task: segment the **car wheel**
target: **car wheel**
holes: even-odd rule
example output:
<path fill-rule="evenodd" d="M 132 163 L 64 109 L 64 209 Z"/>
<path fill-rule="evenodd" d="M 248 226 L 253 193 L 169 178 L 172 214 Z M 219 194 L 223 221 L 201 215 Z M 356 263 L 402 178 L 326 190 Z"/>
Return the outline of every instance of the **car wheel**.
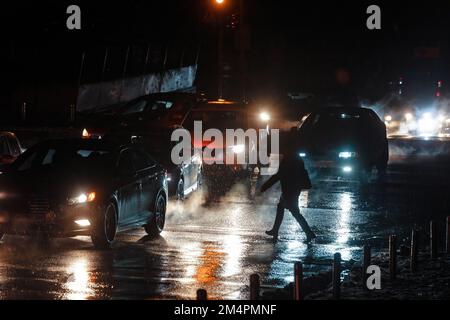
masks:
<path fill-rule="evenodd" d="M 107 249 L 111 246 L 114 241 L 117 231 L 117 212 L 114 203 L 110 203 L 105 209 L 99 220 L 95 223 L 93 231 L 91 235 L 92 242 L 97 249 Z"/>
<path fill-rule="evenodd" d="M 166 198 L 160 193 L 159 193 L 155 201 L 154 208 L 154 214 L 151 222 L 145 225 L 144 228 L 148 235 L 152 237 L 154 237 L 160 234 L 163 230 L 165 223 L 166 205 L 167 207 Z"/>
<path fill-rule="evenodd" d="M 359 182 L 363 184 L 367 184 L 369 182 L 372 171 L 372 167 L 367 165 L 360 168 L 358 174 L 358 178 Z"/>
<path fill-rule="evenodd" d="M 184 180 L 181 176 L 180 178 L 177 186 L 176 195 L 177 199 L 183 201 L 185 198 L 184 181 Z"/>
<path fill-rule="evenodd" d="M 385 149 L 382 155 L 378 161 L 376 165 L 378 178 L 381 179 L 385 178 L 387 170 L 389 154 L 388 148 L 385 148 Z"/>

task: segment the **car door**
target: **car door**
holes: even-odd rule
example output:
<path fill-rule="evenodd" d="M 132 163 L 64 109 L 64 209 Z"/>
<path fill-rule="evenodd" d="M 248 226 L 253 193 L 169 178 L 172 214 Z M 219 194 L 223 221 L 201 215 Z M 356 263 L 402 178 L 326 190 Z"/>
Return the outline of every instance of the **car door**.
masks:
<path fill-rule="evenodd" d="M 135 220 L 138 221 L 148 218 L 150 213 L 153 211 L 153 202 L 156 196 L 157 189 L 158 171 L 156 163 L 149 155 L 144 152 L 140 150 L 133 150 L 133 156 L 136 169 L 137 175 L 141 182 L 141 195 L 139 203 L 139 213 Z"/>
<path fill-rule="evenodd" d="M 119 196 L 120 216 L 119 218 L 122 226 L 126 226 L 132 223 L 135 218 L 138 214 L 140 209 L 140 201 L 141 197 L 142 183 L 135 167 L 134 155 L 131 149 L 125 149 L 120 153 L 118 164 L 118 177 L 119 185 L 118 190 Z"/>

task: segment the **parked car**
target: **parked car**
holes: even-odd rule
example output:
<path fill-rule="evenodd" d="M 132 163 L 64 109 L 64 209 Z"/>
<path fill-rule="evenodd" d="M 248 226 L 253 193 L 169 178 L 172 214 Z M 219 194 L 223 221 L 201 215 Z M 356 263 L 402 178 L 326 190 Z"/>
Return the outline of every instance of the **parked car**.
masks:
<path fill-rule="evenodd" d="M 258 164 L 249 165 L 249 153 L 258 149 L 256 144 L 248 139 L 242 144 L 234 144 L 229 146 L 220 143 L 218 144 L 212 141 L 204 140 L 202 136 L 200 140 L 195 140 L 194 125 L 196 121 L 202 122 L 202 133 L 209 129 L 218 129 L 225 139 L 227 129 L 241 129 L 245 131 L 249 129 L 267 129 L 270 116 L 265 112 L 261 115 L 254 114 L 249 104 L 225 100 L 216 100 L 203 103 L 192 109 L 186 119 L 185 124 L 186 129 L 191 132 L 194 147 L 198 149 L 214 148 L 222 150 L 221 154 L 214 153 L 211 159 L 203 157 L 204 162 L 219 162 L 222 158 L 225 163 L 225 156 L 227 152 L 231 152 L 237 155 L 245 153 L 245 164 L 240 164 L 236 162 L 237 157 L 233 163 L 229 163 L 225 166 L 220 165 L 208 166 L 208 172 L 216 171 L 218 169 L 220 173 L 224 173 L 222 169 L 228 169 L 235 173 L 240 173 L 245 174 Z"/>
<path fill-rule="evenodd" d="M 168 130 L 146 135 L 142 140 L 140 144 L 144 150 L 152 154 L 164 167 L 168 171 L 167 175 L 169 195 L 177 197 L 179 200 L 183 200 L 187 196 L 201 187 L 203 182 L 203 171 L 201 155 L 197 153 L 192 144 L 190 146 L 191 154 L 180 164 L 175 164 L 171 157 L 172 149 L 178 142 L 171 141 L 171 134 L 172 130 Z"/>
<path fill-rule="evenodd" d="M 169 128 L 177 126 L 182 126 L 190 110 L 200 102 L 204 100 L 203 96 L 197 94 L 176 92 L 170 93 L 160 93 L 152 94 L 137 98 L 115 109 L 112 114 L 94 113 L 85 116 L 86 120 L 83 129 L 80 133 L 83 138 L 89 138 L 100 139 L 109 133 L 113 133 L 131 129 L 137 131 L 147 131 L 151 129 L 165 128 Z"/>
<path fill-rule="evenodd" d="M 326 107 L 311 113 L 298 129 L 299 154 L 304 160 L 306 165 L 311 169 L 329 169 L 341 176 L 356 176 L 363 180 L 368 179 L 373 167 L 377 168 L 379 177 L 385 176 L 389 155 L 385 124 L 374 111 L 364 108 Z"/>
<path fill-rule="evenodd" d="M 4 234 L 43 234 L 53 237 L 69 237 L 89 234 L 96 248 L 108 248 L 113 242 L 117 232 L 143 226 L 149 235 L 154 236 L 163 231 L 168 196 L 167 185 L 167 178 L 165 169 L 147 154 L 131 146 L 124 146 L 104 140 L 62 139 L 42 142 L 27 150 L 0 176 L 0 238 Z"/>
<path fill-rule="evenodd" d="M 18 139 L 14 133 L 8 132 L 0 132 L 0 173 L 2 169 L 14 162 L 17 158 L 22 152 L 22 148 L 20 143 Z"/>

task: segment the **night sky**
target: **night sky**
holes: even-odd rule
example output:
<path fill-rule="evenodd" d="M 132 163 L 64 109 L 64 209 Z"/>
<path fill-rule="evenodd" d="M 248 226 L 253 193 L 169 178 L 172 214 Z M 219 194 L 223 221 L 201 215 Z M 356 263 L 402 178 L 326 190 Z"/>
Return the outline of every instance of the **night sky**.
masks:
<path fill-rule="evenodd" d="M 347 90 L 375 99 L 384 94 L 388 82 L 402 76 L 412 79 L 423 77 L 423 73 L 432 73 L 434 78 L 447 79 L 450 67 L 448 56 L 450 13 L 448 2 L 427 1 L 420 4 L 410 1 L 327 1 L 323 2 L 244 0 L 244 20 L 249 36 L 246 40 L 245 62 L 248 74 L 247 83 L 249 94 L 253 96 L 279 96 L 291 91 Z M 128 45 L 144 45 L 148 43 L 176 46 L 181 43 L 194 47 L 200 45 L 198 89 L 214 95 L 217 75 L 217 46 L 218 30 L 216 16 L 218 9 L 210 0 L 157 1 L 132 0 L 128 1 L 53 1 L 19 2 L 1 10 L 2 36 L 2 55 L 3 71 L 15 80 L 9 86 L 16 86 L 28 81 L 51 81 L 54 74 L 61 81 L 71 81 L 77 77 L 81 52 L 99 49 L 99 60 L 91 63 L 101 65 L 101 46 L 113 46 L 124 48 Z M 239 28 L 225 30 L 224 57 L 228 72 L 226 86 L 230 97 L 239 97 L 239 59 Z M 82 10 L 82 31 L 68 31 L 65 27 L 66 14 L 64 9 L 70 4 L 79 4 Z M 378 4 L 382 11 L 382 30 L 370 31 L 365 27 L 367 16 L 366 9 L 369 4 Z M 229 0 L 222 11 L 227 23 L 232 14 L 237 14 L 239 22 L 239 0 Z M 418 59 L 415 52 L 419 47 L 438 48 L 439 56 L 432 59 Z M 346 83 L 339 83 L 336 74 L 346 73 Z M 121 63 L 113 63 L 112 69 Z M 117 61 L 123 58 L 120 52 Z M 117 76 L 112 70 L 111 77 Z"/>

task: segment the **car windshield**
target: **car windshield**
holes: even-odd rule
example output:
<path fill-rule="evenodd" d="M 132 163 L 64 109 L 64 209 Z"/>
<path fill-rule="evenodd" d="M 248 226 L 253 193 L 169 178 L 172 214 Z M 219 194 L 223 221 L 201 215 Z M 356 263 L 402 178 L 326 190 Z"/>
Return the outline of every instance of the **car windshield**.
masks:
<path fill-rule="evenodd" d="M 163 114 L 173 107 L 174 102 L 166 99 L 139 99 L 134 101 L 133 101 L 126 105 L 119 113 L 119 114 L 123 115 L 127 115 L 140 113 L 144 112 L 151 115 L 158 116 Z"/>
<path fill-rule="evenodd" d="M 243 112 L 235 111 L 206 111 L 202 112 L 196 112 L 193 117 L 193 121 L 202 121 L 203 130 L 214 129 L 216 128 L 220 130 L 231 129 L 245 128 L 245 116 Z"/>
<path fill-rule="evenodd" d="M 315 129 L 321 129 L 338 127 L 342 128 L 344 127 L 348 128 L 357 127 L 367 122 L 368 117 L 364 114 L 359 112 L 353 111 L 337 111 L 335 112 L 329 112 L 319 113 L 311 115 L 311 119 L 309 121 L 305 122 L 305 126 L 310 126 Z"/>
<path fill-rule="evenodd" d="M 48 168 L 75 169 L 80 167 L 87 168 L 98 169 L 112 166 L 112 153 L 109 149 L 87 147 L 85 146 L 44 145 L 29 150 L 22 155 L 18 159 L 11 168 L 12 171 L 23 171 L 32 170 L 43 168 Z"/>

